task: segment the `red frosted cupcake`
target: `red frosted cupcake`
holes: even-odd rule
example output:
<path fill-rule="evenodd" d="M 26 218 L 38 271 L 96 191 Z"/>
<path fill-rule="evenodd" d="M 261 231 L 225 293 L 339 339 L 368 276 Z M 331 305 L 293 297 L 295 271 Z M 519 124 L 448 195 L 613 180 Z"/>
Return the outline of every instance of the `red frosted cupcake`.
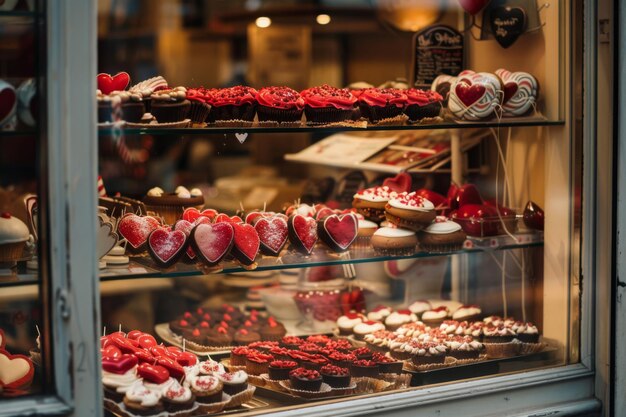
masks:
<path fill-rule="evenodd" d="M 304 101 L 298 92 L 288 87 L 265 87 L 258 91 L 256 97 L 258 104 L 257 110 L 259 122 L 297 123 L 300 123 L 304 107 Z"/>
<path fill-rule="evenodd" d="M 431 118 L 439 116 L 442 106 L 443 99 L 441 95 L 435 91 L 412 88 L 404 91 L 407 97 L 407 104 L 403 112 L 409 117 L 409 121 L 416 122 L 424 118 Z"/>
<path fill-rule="evenodd" d="M 304 110 L 308 124 L 326 124 L 346 121 L 354 118 L 357 107 L 357 99 L 349 89 L 340 89 L 327 85 L 323 85 L 318 87 L 313 87 L 303 91 L 301 93 L 305 106 Z"/>
<path fill-rule="evenodd" d="M 189 117 L 194 124 L 200 124 L 205 122 L 209 114 L 211 107 L 212 94 L 210 90 L 201 87 L 199 88 L 191 88 L 187 90 L 187 100 L 190 100 L 191 105 L 189 113 Z"/>
<path fill-rule="evenodd" d="M 214 122 L 219 125 L 248 125 L 252 123 L 256 114 L 257 102 L 257 91 L 253 88 L 245 86 L 237 86 L 229 88 L 220 89 L 213 92 L 212 103 L 212 108 L 209 114 L 209 122 Z"/>
<path fill-rule="evenodd" d="M 402 114 L 407 102 L 407 97 L 403 90 L 390 88 L 386 89 L 371 88 L 363 91 L 359 97 L 359 105 L 362 116 L 367 118 L 370 122 L 375 123 L 385 119 L 391 119 Z"/>

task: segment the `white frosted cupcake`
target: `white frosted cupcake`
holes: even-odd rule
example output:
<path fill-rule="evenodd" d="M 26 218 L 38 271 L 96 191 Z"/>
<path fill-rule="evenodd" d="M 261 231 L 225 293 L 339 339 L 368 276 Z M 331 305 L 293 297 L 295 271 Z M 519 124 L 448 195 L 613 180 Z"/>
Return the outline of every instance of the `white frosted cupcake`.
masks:
<path fill-rule="evenodd" d="M 448 252 L 461 250 L 466 239 L 466 235 L 459 224 L 452 221 L 443 216 L 437 216 L 433 222 L 426 228 L 419 232 L 418 237 L 420 248 L 425 251 L 430 252 Z"/>
<path fill-rule="evenodd" d="M 377 253 L 384 256 L 405 256 L 412 255 L 415 251 L 417 240 L 416 234 L 412 231 L 404 229 L 392 227 L 380 227 L 373 235 L 371 239 L 371 244 L 375 251 Z"/>
<path fill-rule="evenodd" d="M 452 320 L 463 321 L 473 321 L 479 318 L 482 312 L 481 308 L 476 305 L 463 305 L 457 309 L 452 315 Z"/>
<path fill-rule="evenodd" d="M 393 310 L 389 307 L 381 305 L 379 305 L 367 314 L 367 319 L 371 321 L 378 321 L 383 322 L 387 316 L 391 314 Z"/>
<path fill-rule="evenodd" d="M 378 229 L 378 225 L 374 222 L 369 220 L 364 219 L 363 216 L 357 213 L 358 220 L 358 224 L 357 237 L 351 248 L 358 249 L 369 249 L 370 247 L 371 238 Z"/>
<path fill-rule="evenodd" d="M 430 326 L 438 326 L 449 316 L 449 312 L 448 307 L 442 306 L 424 312 L 422 315 L 421 320 L 426 324 Z"/>
<path fill-rule="evenodd" d="M 354 338 L 357 340 L 363 340 L 366 335 L 381 330 L 385 330 L 385 326 L 382 322 L 366 321 L 361 323 L 354 326 L 353 330 Z"/>
<path fill-rule="evenodd" d="M 417 316 L 409 310 L 399 310 L 392 313 L 386 317 L 385 322 L 386 329 L 394 331 L 404 324 L 417 321 Z"/>
<path fill-rule="evenodd" d="M 429 310 L 432 308 L 431 303 L 425 300 L 418 300 L 409 305 L 408 309 L 419 318 L 421 317 L 424 312 Z"/>
<path fill-rule="evenodd" d="M 365 321 L 365 317 L 359 313 L 349 313 L 339 317 L 336 322 L 338 330 L 340 335 L 351 335 L 355 326 Z"/>

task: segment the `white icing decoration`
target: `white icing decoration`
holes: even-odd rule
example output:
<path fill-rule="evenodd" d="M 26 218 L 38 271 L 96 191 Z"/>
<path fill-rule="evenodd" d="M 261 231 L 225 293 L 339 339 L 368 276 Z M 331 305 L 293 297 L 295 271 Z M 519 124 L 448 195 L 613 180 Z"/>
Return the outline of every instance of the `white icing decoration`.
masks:
<path fill-rule="evenodd" d="M 144 386 L 142 379 L 133 383 L 126 393 L 126 396 L 129 400 L 134 402 L 138 402 L 144 407 L 153 407 L 159 402 L 160 398 L 160 391 L 154 391 Z"/>
<path fill-rule="evenodd" d="M 136 366 L 135 366 L 123 374 L 117 374 L 109 372 L 105 370 L 102 371 L 102 381 L 103 385 L 110 387 L 117 388 L 126 388 L 122 391 L 118 390 L 118 392 L 125 392 L 131 384 L 140 379 L 136 374 Z"/>
<path fill-rule="evenodd" d="M 446 309 L 438 311 L 432 310 L 427 311 L 422 314 L 422 320 L 430 320 L 443 318 L 447 317 L 449 313 Z"/>
<path fill-rule="evenodd" d="M 164 192 L 162 189 L 158 187 L 154 187 L 148 191 L 147 195 L 153 197 L 160 197 L 162 196 Z"/>
<path fill-rule="evenodd" d="M 337 325 L 342 328 L 351 329 L 358 324 L 363 322 L 363 321 L 362 317 L 357 317 L 352 319 L 346 316 L 340 316 L 337 321 Z"/>
<path fill-rule="evenodd" d="M 396 326 L 417 320 L 416 314 L 404 314 L 397 312 L 392 312 L 385 320 L 386 325 Z"/>
<path fill-rule="evenodd" d="M 188 194 L 190 195 L 190 193 L 188 189 L 186 187 L 182 186 L 178 186 L 175 190 L 175 194 L 179 195 L 179 197 L 181 193 Z"/>
<path fill-rule="evenodd" d="M 207 375 L 202 375 L 204 376 L 199 376 L 191 378 L 190 385 L 193 390 L 197 392 L 209 392 L 214 390 L 218 388 L 219 384 L 219 380 L 215 376 Z"/>
<path fill-rule="evenodd" d="M 427 212 L 434 209 L 433 203 L 423 197 L 417 196 L 415 192 L 400 196 L 397 198 L 391 199 L 388 204 L 395 208 L 417 211 Z"/>
<path fill-rule="evenodd" d="M 185 403 L 192 399 L 192 395 L 191 390 L 187 387 L 181 385 L 176 379 L 170 378 L 171 382 L 161 393 L 162 396 L 174 402 Z"/>
<path fill-rule="evenodd" d="M 0 244 L 6 243 L 10 243 L 25 242 L 29 239 L 29 230 L 25 223 L 16 217 L 12 216 L 9 218 L 5 218 L 0 215 Z"/>
<path fill-rule="evenodd" d="M 431 306 L 429 302 L 425 301 L 418 301 L 420 300 L 413 302 L 408 308 L 412 313 L 416 314 L 420 314 L 426 311 L 431 309 Z"/>
<path fill-rule="evenodd" d="M 479 307 L 475 306 L 462 306 L 453 313 L 452 318 L 455 320 L 461 319 L 468 316 L 472 316 L 481 314 L 482 310 Z"/>
<path fill-rule="evenodd" d="M 225 385 L 232 385 L 241 384 L 247 382 L 248 378 L 248 374 L 244 371 L 238 371 L 231 373 L 225 373 L 217 374 L 218 379 L 222 381 Z"/>
<path fill-rule="evenodd" d="M 177 193 L 177 197 L 182 198 L 191 198 L 191 195 L 189 191 L 183 190 L 178 192 Z"/>
<path fill-rule="evenodd" d="M 430 224 L 424 231 L 431 234 L 448 234 L 456 232 L 462 229 L 459 224 L 449 220 L 442 222 L 436 221 Z"/>
<path fill-rule="evenodd" d="M 385 330 L 385 327 L 383 323 L 377 323 L 379 322 L 371 324 L 367 323 L 360 323 L 355 326 L 354 325 L 353 332 L 356 333 L 361 334 L 372 333 L 379 330 Z"/>
<path fill-rule="evenodd" d="M 373 202 L 386 202 L 393 198 L 395 198 L 399 195 L 402 195 L 406 193 L 398 193 L 392 190 L 387 186 L 382 186 L 378 187 L 373 187 L 362 191 L 354 195 L 353 198 L 366 201 Z"/>
<path fill-rule="evenodd" d="M 199 197 L 203 195 L 202 191 L 198 188 L 194 188 L 190 190 L 190 192 L 191 196 L 195 197 Z"/>
<path fill-rule="evenodd" d="M 358 224 L 358 228 L 361 229 L 377 229 L 378 227 L 379 226 L 375 223 L 371 221 L 362 219 L 359 219 Z"/>
<path fill-rule="evenodd" d="M 415 232 L 408 230 L 399 228 L 387 227 L 382 227 L 377 229 L 373 236 L 379 236 L 392 238 L 403 237 L 415 236 Z"/>

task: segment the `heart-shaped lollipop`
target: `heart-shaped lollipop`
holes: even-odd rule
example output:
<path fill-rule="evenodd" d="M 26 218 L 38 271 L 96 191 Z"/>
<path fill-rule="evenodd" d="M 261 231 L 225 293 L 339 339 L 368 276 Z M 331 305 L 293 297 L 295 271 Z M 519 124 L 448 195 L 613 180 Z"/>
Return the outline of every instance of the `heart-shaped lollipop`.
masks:
<path fill-rule="evenodd" d="M 128 73 L 124 72 L 118 72 L 115 76 L 105 73 L 101 73 L 97 75 L 97 88 L 104 94 L 109 94 L 114 91 L 121 91 L 125 90 L 128 85 L 130 81 L 130 77 Z"/>
<path fill-rule="evenodd" d="M 244 221 L 238 216 L 233 216 L 231 217 L 226 214 L 222 213 L 220 213 L 214 218 L 214 223 L 219 223 L 223 222 L 232 223 L 241 223 Z"/>
<path fill-rule="evenodd" d="M 338 252 L 346 251 L 356 238 L 358 229 L 358 220 L 355 214 L 334 215 L 329 216 L 318 222 L 318 228 L 317 230 L 319 238 L 332 249 Z"/>
<path fill-rule="evenodd" d="M 216 210 L 210 209 L 206 209 L 200 212 L 196 207 L 192 207 L 184 210 L 182 217 L 182 219 L 187 221 L 191 223 L 195 222 L 199 217 L 205 217 L 212 221 L 216 217 L 218 213 Z"/>
<path fill-rule="evenodd" d="M 101 354 L 103 359 L 106 358 L 118 358 L 122 356 L 122 352 L 121 351 L 117 346 L 113 345 L 109 345 L 101 349 Z"/>
<path fill-rule="evenodd" d="M 278 256 L 283 248 L 288 238 L 288 226 L 286 221 L 280 217 L 273 217 L 269 218 L 261 217 L 253 224 L 258 234 L 260 241 L 262 254 L 263 253 L 270 256 Z"/>
<path fill-rule="evenodd" d="M 161 366 L 168 370 L 171 376 L 177 379 L 182 378 L 185 374 L 183 367 L 174 359 L 169 357 L 163 356 L 157 359 L 157 365 Z"/>
<path fill-rule="evenodd" d="M 147 363 L 143 363 L 137 366 L 137 374 L 145 380 L 152 383 L 157 384 L 161 384 L 168 380 L 170 376 L 170 372 L 165 367 L 158 365 L 152 365 Z"/>
<path fill-rule="evenodd" d="M 5 391 L 10 390 L 24 389 L 29 386 L 32 382 L 34 374 L 34 368 L 32 362 L 28 357 L 21 355 L 12 355 L 4 350 L 0 350 L 0 386 L 2 386 Z"/>
<path fill-rule="evenodd" d="M 475 73 L 471 71 L 463 71 L 452 86 L 449 95 L 448 109 L 456 116 L 461 119 L 474 121 L 488 118 L 495 114 L 495 110 L 499 104 L 503 95 L 500 81 L 495 75 L 487 73 Z"/>
<path fill-rule="evenodd" d="M 140 216 L 130 213 L 121 218 L 118 223 L 118 233 L 127 240 L 131 247 L 138 251 L 144 247 L 151 232 L 158 228 L 160 226 L 160 222 L 156 218 L 149 216 Z"/>
<path fill-rule="evenodd" d="M 410 175 L 406 173 L 400 173 L 394 177 L 386 178 L 383 182 L 383 186 L 389 187 L 389 189 L 398 193 L 407 192 L 411 192 L 412 183 L 412 179 Z"/>
<path fill-rule="evenodd" d="M 193 228 L 199 224 L 207 224 L 211 223 L 210 217 L 198 216 L 193 222 L 186 220 L 178 220 L 174 226 L 174 230 L 181 230 L 189 237 Z M 197 257 L 191 245 L 188 245 L 186 251 L 187 257 L 191 260 L 193 260 Z"/>
<path fill-rule="evenodd" d="M 531 74 L 524 72 L 511 72 L 504 69 L 499 69 L 494 73 L 501 78 L 504 84 L 504 96 L 502 106 L 503 116 L 510 117 L 522 116 L 528 114 L 534 110 L 539 88 L 537 80 Z"/>
<path fill-rule="evenodd" d="M 242 264 L 246 266 L 253 264 L 260 248 L 260 241 L 259 236 L 254 226 L 244 223 L 233 223 L 234 235 L 234 244 L 232 250 L 233 256 Z"/>
<path fill-rule="evenodd" d="M 314 218 L 305 216 L 300 214 L 296 214 L 289 218 L 288 223 L 289 239 L 293 247 L 298 251 L 306 255 L 310 255 L 318 239 L 317 228 L 317 223 Z"/>
<path fill-rule="evenodd" d="M 155 263 L 162 267 L 168 267 L 174 264 L 184 252 L 187 246 L 187 236 L 182 230 L 171 230 L 167 228 L 158 228 L 151 233 L 148 239 L 148 251 Z"/>
<path fill-rule="evenodd" d="M 210 224 L 200 224 L 193 229 L 191 233 L 191 244 L 200 260 L 209 266 L 213 266 L 219 263 L 229 252 L 233 246 L 234 232 L 232 224 L 228 222 Z"/>
<path fill-rule="evenodd" d="M 107 357 L 103 357 L 102 362 L 102 368 L 106 371 L 112 373 L 119 374 L 123 374 L 127 372 L 139 363 L 137 357 L 131 354 L 123 354 L 119 356 Z"/>

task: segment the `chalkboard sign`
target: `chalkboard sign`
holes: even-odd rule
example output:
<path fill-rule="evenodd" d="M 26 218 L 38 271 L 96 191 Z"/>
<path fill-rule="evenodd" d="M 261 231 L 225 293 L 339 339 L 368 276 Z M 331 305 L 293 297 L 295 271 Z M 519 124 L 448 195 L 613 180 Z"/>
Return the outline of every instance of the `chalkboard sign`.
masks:
<path fill-rule="evenodd" d="M 430 85 L 438 75 L 445 74 L 454 76 L 461 72 L 464 68 L 464 48 L 463 35 L 458 31 L 446 25 L 434 25 L 426 28 L 414 35 L 413 48 L 414 53 L 413 64 L 413 75 L 412 79 L 415 85 L 420 86 Z"/>

